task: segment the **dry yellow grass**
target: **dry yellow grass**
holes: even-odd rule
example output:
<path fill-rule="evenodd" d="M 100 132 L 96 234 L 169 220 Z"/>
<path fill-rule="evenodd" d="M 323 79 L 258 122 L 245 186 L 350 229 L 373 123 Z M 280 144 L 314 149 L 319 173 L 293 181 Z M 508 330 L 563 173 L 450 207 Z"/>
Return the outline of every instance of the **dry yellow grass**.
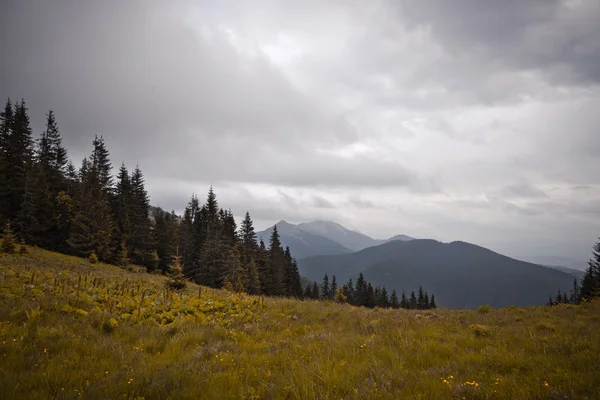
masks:
<path fill-rule="evenodd" d="M 576 306 L 492 309 L 487 312 L 451 310 L 420 311 L 367 309 L 329 302 L 265 299 L 204 288 L 189 283 L 186 294 L 166 293 L 163 277 L 100 264 L 91 264 L 86 260 L 30 248 L 28 255 L 0 255 L 0 399 L 61 399 L 197 399 L 201 398 L 310 399 L 416 398 L 431 399 L 600 399 L 600 302 Z"/>

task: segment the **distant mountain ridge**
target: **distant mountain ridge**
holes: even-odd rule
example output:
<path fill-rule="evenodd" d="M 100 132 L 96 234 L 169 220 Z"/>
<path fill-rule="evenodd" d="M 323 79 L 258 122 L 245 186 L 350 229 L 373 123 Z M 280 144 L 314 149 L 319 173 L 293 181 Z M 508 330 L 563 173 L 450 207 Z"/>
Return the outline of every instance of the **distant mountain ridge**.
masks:
<path fill-rule="evenodd" d="M 513 259 L 476 245 L 464 242 L 442 243 L 434 240 L 416 239 L 409 241 L 392 241 L 351 254 L 318 256 L 302 259 L 298 263 L 301 274 L 311 280 L 320 280 L 325 273 L 336 276 L 338 282 L 344 283 L 350 278 L 355 279 L 360 272 L 364 273 L 365 278 L 374 284 L 386 286 L 389 292 L 393 289 L 411 291 L 423 286 L 425 290 L 435 294 L 438 305 L 450 308 L 473 308 L 483 304 L 489 304 L 496 307 L 502 307 L 510 305 L 525 306 L 544 304 L 549 296 L 554 296 L 558 289 L 568 292 L 573 285 L 573 276 L 561 271 Z"/>
<path fill-rule="evenodd" d="M 292 255 L 298 259 L 320 255 L 334 255 L 347 254 L 365 249 L 365 248 L 379 245 L 394 240 L 406 241 L 415 239 L 406 235 L 398 235 L 386 240 L 382 240 L 374 239 L 366 235 L 359 232 L 350 230 L 337 223 L 330 221 L 317 220 L 311 222 L 301 223 L 297 225 L 292 224 L 285 221 L 281 221 L 275 224 L 280 235 L 283 246 L 289 246 L 291 251 Z M 258 239 L 262 238 L 267 245 L 273 230 L 273 226 L 267 229 L 256 233 Z"/>

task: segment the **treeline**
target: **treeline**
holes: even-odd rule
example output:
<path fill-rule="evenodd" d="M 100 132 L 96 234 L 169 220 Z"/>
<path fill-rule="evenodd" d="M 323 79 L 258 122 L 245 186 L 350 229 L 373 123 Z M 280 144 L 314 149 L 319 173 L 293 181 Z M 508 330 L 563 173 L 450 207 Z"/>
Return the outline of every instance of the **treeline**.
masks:
<path fill-rule="evenodd" d="M 437 307 L 435 301 L 435 297 L 432 293 L 431 298 L 420 286 L 417 296 L 413 290 L 409 296 L 403 291 L 399 300 L 395 288 L 390 295 L 385 287 L 377 286 L 374 287 L 371 283 L 365 280 L 361 272 L 356 281 L 356 286 L 351 279 L 339 288 L 335 275 L 332 276 L 331 283 L 327 274 L 324 275 L 322 282 L 320 286 L 315 282 L 311 285 L 305 287 L 304 297 L 314 299 L 328 300 L 371 308 L 377 307 L 384 308 L 425 309 L 434 309 Z"/>
<path fill-rule="evenodd" d="M 95 137 L 91 154 L 83 160 L 79 168 L 69 161 L 53 111 L 47 112 L 45 129 L 37 139 L 33 138 L 27 106 L 24 100 L 13 104 L 9 98 L 0 114 L 0 221 L 9 244 L 14 240 L 56 251 L 123 266 L 134 264 L 146 267 L 148 271 L 167 272 L 180 254 L 185 275 L 198 283 L 217 288 L 225 287 L 254 294 L 301 297 L 303 294 L 297 265 L 288 248 L 283 249 L 276 228 L 271 236 L 268 249 L 263 242 L 257 243 L 252 220 L 247 212 L 239 231 L 231 211 L 220 208 L 211 186 L 206 201 L 202 206 L 197 197 L 193 196 L 182 218 L 158 209 L 151 209 L 142 171 L 137 165 L 131 173 L 123 163 L 114 177 L 109 152 L 102 137 Z"/>
<path fill-rule="evenodd" d="M 580 286 L 575 278 L 573 286 L 569 294 L 558 291 L 554 298 L 550 297 L 546 304 L 550 306 L 561 304 L 579 304 L 583 301 L 588 301 L 596 298 L 600 298 L 600 238 L 597 243 L 593 246 L 592 251 L 593 256 L 588 263 L 588 267 L 586 270 Z"/>

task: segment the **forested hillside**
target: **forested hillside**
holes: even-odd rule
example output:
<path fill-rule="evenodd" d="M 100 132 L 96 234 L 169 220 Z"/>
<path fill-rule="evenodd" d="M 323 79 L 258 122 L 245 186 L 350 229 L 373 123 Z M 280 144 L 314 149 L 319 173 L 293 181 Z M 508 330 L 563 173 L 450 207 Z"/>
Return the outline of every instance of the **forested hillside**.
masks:
<path fill-rule="evenodd" d="M 54 113 L 48 112 L 44 131 L 37 138 L 32 131 L 27 106 L 24 100 L 13 104 L 9 98 L 0 114 L 0 223 L 4 228 L 4 237 L 31 245 L 122 266 L 133 264 L 144 266 L 149 272 L 158 271 L 167 272 L 177 252 L 181 255 L 185 275 L 197 283 L 216 288 L 224 286 L 254 294 L 302 297 L 303 291 L 295 259 L 288 248 L 283 248 L 276 230 L 268 237 L 268 244 L 257 243 L 252 219 L 247 211 L 239 230 L 231 211 L 223 209 L 218 203 L 215 192 L 210 188 L 204 204 L 194 195 L 186 208 L 182 219 L 159 209 L 151 209 L 142 171 L 138 165 L 130 172 L 123 163 L 114 177 L 109 152 L 102 137 L 95 137 L 90 155 L 82 160 L 78 169 L 68 158 Z"/>

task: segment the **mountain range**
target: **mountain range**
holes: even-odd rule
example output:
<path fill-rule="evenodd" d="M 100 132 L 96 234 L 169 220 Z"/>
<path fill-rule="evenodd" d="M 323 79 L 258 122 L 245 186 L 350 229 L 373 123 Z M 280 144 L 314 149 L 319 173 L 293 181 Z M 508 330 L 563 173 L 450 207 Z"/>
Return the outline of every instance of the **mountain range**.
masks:
<path fill-rule="evenodd" d="M 319 281 L 326 272 L 330 277 L 335 274 L 339 284 L 343 284 L 351 278 L 355 280 L 359 273 L 363 273 L 366 279 L 376 285 L 386 286 L 389 291 L 415 291 L 421 286 L 430 293 L 434 293 L 438 305 L 450 308 L 473 308 L 483 304 L 488 304 L 495 307 L 505 307 L 510 305 L 525 306 L 542 304 L 559 290 L 568 292 L 573 284 L 573 275 L 550 268 L 513 259 L 475 245 L 463 242 L 442 243 L 428 238 L 408 241 L 394 241 L 354 253 L 343 255 L 316 256 L 299 260 L 298 265 L 301 274 L 309 279 Z"/>
<path fill-rule="evenodd" d="M 415 239 L 406 235 L 398 235 L 384 240 L 374 239 L 362 233 L 350 230 L 337 223 L 330 221 L 318 220 L 314 221 L 295 225 L 282 220 L 276 224 L 279 235 L 283 246 L 289 246 L 292 254 L 298 259 L 319 255 L 334 255 L 347 254 L 362 250 L 368 247 L 377 246 L 394 240 L 406 241 Z M 262 238 L 268 247 L 268 241 L 273 231 L 273 226 L 267 229 L 257 233 L 257 238 Z"/>
<path fill-rule="evenodd" d="M 418 239 L 402 234 L 384 240 L 374 239 L 362 233 L 350 230 L 337 223 L 329 221 L 315 221 L 294 225 L 283 220 L 276 224 L 282 244 L 290 247 L 292 254 L 296 257 L 301 275 L 309 280 L 320 282 L 326 272 L 330 277 L 335 274 L 339 285 L 346 283 L 351 277 L 354 281 L 361 271 L 367 280 L 376 285 L 386 286 L 390 293 L 392 289 L 409 292 L 416 290 L 421 286 L 427 291 L 435 294 L 438 305 L 450 308 L 471 308 L 486 304 L 496 307 L 541 305 L 559 290 L 568 293 L 573 284 L 574 277 L 581 279 L 582 272 L 560 266 L 544 265 L 517 260 L 476 245 L 459 241 L 444 243 L 429 239 Z M 271 227 L 256 234 L 267 244 L 274 228 Z"/>

